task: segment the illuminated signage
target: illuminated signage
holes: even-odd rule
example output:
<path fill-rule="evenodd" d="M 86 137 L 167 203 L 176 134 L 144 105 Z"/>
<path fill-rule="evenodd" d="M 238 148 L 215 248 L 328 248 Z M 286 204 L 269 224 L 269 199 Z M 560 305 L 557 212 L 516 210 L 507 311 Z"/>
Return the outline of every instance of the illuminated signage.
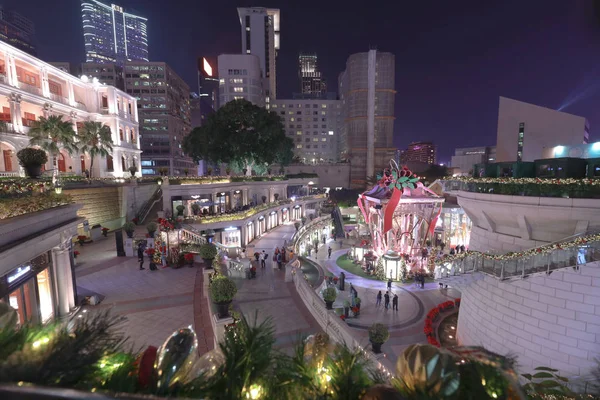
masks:
<path fill-rule="evenodd" d="M 212 72 L 212 68 L 206 58 L 203 58 L 203 69 L 207 76 L 213 76 Z"/>
<path fill-rule="evenodd" d="M 227 227 L 229 228 L 225 228 L 225 231 L 235 231 L 239 229 L 235 227 Z"/>
<path fill-rule="evenodd" d="M 23 267 L 20 267 L 10 275 L 8 275 L 7 280 L 9 284 L 13 282 L 26 274 L 31 271 L 31 266 L 27 266 Z"/>

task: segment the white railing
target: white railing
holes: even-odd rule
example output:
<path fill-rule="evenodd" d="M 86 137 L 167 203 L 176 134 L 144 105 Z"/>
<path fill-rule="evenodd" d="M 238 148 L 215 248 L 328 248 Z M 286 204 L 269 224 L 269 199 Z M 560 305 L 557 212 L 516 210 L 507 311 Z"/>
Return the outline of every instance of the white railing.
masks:
<path fill-rule="evenodd" d="M 100 109 L 100 113 L 106 115 L 110 114 L 109 113 L 109 109 L 107 108 L 101 107 Z"/>
<path fill-rule="evenodd" d="M 20 175 L 21 174 L 17 171 L 0 171 L 0 177 L 19 177 Z"/>
<path fill-rule="evenodd" d="M 81 101 L 76 101 L 75 103 L 75 107 L 81 110 L 86 111 L 87 111 L 87 108 L 84 103 L 80 102 Z"/>
<path fill-rule="evenodd" d="M 299 247 L 300 243 L 304 238 L 308 234 L 309 235 L 313 233 L 315 229 L 319 229 L 328 224 L 333 223 L 332 217 L 328 215 L 326 216 L 318 217 L 311 221 L 306 224 L 298 229 L 293 236 L 291 241 L 292 243 L 293 249 L 297 254 L 299 251 Z"/>
<path fill-rule="evenodd" d="M 206 243 L 206 238 L 205 238 L 196 230 L 192 227 L 188 225 L 183 227 L 181 231 L 181 237 L 185 240 L 192 243 L 198 244 L 202 244 Z"/>
<path fill-rule="evenodd" d="M 19 88 L 30 93 L 42 96 L 42 92 L 41 89 L 37 87 L 23 82 L 19 82 L 18 84 Z"/>
<path fill-rule="evenodd" d="M 344 322 L 340 318 L 333 310 L 327 310 L 324 301 L 314 290 L 303 277 L 297 269 L 293 276 L 293 280 L 297 291 L 304 304 L 323 330 L 327 334 L 338 343 L 347 345 L 349 348 L 359 350 L 380 370 L 389 378 L 392 376 L 391 372 L 378 360 L 374 354 L 364 349 L 369 343 L 359 343 L 355 338 L 349 326 Z M 291 266 L 298 258 L 294 258 L 288 264 L 286 268 L 294 268 Z"/>
<path fill-rule="evenodd" d="M 60 95 L 52 93 L 50 93 L 50 98 L 55 101 L 59 102 L 63 104 L 69 105 L 68 99 Z"/>

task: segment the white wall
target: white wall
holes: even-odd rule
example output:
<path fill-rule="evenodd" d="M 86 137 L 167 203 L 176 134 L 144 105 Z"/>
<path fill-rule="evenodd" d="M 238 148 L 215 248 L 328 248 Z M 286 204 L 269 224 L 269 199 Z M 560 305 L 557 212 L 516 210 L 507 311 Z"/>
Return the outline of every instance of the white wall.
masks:
<path fill-rule="evenodd" d="M 518 356 L 519 373 L 525 373 L 538 366 L 545 366 L 558 369 L 566 376 L 586 376 L 596 365 L 595 358 L 600 357 L 600 264 L 593 263 L 581 267 L 580 272 L 569 268 L 554 272 L 548 276 L 533 276 L 526 280 L 502 281 L 483 274 L 475 274 L 473 282 L 458 286 L 462 293 L 461 307 L 459 315 L 457 339 L 461 345 L 482 346 L 489 350 L 503 355 L 510 354 Z"/>
<path fill-rule="evenodd" d="M 294 164 L 285 166 L 285 174 L 316 173 L 319 177 L 312 180 L 315 182 L 315 187 L 321 188 L 328 187 L 335 191 L 335 187 L 350 188 L 350 163 L 342 163 L 338 164 L 318 164 L 314 165 Z"/>
<path fill-rule="evenodd" d="M 259 59 L 257 56 L 250 54 L 223 54 L 218 56 L 218 71 L 220 80 L 219 91 L 219 105 L 222 106 L 236 97 L 241 97 L 259 106 L 263 107 L 265 99 Z M 229 70 L 235 70 L 246 71 L 246 75 L 240 74 L 229 74 Z M 235 92 L 235 87 L 242 88 L 243 92 Z M 240 83 L 234 83 L 231 79 L 242 80 Z"/>
<path fill-rule="evenodd" d="M 516 161 L 517 157 L 517 143 L 520 123 L 525 123 L 523 153 L 522 161 L 531 161 L 542 158 L 543 147 L 553 147 L 559 145 L 574 145 L 583 143 L 584 139 L 586 121 L 585 118 L 503 97 L 499 97 L 499 105 L 497 135 L 497 162 Z"/>

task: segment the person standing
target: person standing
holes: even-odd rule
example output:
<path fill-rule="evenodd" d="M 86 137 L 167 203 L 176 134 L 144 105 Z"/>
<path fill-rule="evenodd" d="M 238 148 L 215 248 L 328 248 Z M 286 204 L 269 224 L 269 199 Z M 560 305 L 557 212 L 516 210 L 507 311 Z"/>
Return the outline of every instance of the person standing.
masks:
<path fill-rule="evenodd" d="M 395 293 L 392 301 L 393 309 L 393 310 L 398 311 L 398 295 L 396 294 Z"/>
<path fill-rule="evenodd" d="M 382 293 L 380 290 L 377 295 L 376 302 L 376 307 L 379 307 L 381 304 L 382 297 Z"/>
<path fill-rule="evenodd" d="M 390 296 L 389 295 L 387 291 L 386 292 L 384 296 L 385 302 L 385 308 L 388 309 L 389 309 Z"/>
<path fill-rule="evenodd" d="M 145 270 L 145 268 L 143 268 L 144 260 L 144 248 L 143 243 L 140 242 L 140 244 L 138 246 L 137 252 L 139 264 L 139 269 L 141 270 Z"/>
<path fill-rule="evenodd" d="M 266 268 L 266 261 L 268 256 L 264 250 L 262 252 L 260 262 L 261 260 L 261 267 L 262 269 Z"/>
<path fill-rule="evenodd" d="M 390 291 L 391 293 L 392 283 L 392 279 L 390 278 L 387 283 L 387 287 L 388 291 Z"/>
<path fill-rule="evenodd" d="M 328 259 L 331 259 L 331 255 L 332 251 L 331 247 L 328 247 Z"/>
<path fill-rule="evenodd" d="M 278 269 L 281 270 L 282 268 L 282 256 L 280 252 L 278 255 L 277 253 L 277 261 Z"/>

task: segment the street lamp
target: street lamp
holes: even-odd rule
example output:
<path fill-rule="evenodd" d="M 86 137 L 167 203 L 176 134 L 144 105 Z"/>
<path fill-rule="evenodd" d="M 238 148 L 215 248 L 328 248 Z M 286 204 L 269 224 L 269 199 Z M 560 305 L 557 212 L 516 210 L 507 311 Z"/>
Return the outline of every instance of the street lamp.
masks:
<path fill-rule="evenodd" d="M 61 181 L 60 180 L 56 180 L 54 184 L 54 189 L 56 194 L 61 194 L 63 189 L 63 186 Z"/>

